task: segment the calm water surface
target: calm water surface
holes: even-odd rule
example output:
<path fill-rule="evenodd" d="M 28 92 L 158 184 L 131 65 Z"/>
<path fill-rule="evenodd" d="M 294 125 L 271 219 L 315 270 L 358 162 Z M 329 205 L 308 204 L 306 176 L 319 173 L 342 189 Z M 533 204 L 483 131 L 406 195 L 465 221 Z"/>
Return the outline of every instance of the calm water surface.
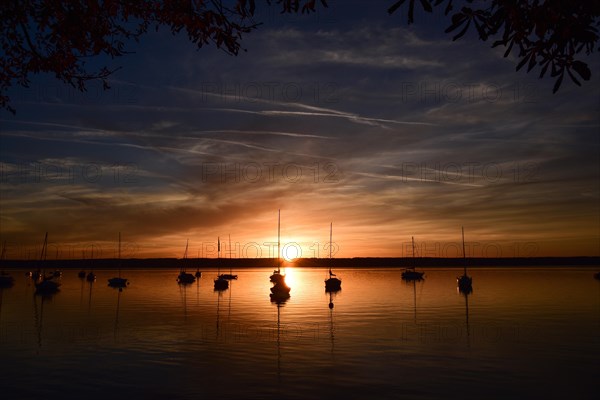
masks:
<path fill-rule="evenodd" d="M 61 291 L 49 299 L 34 295 L 34 287 L 21 271 L 10 271 L 17 281 L 12 288 L 0 290 L 0 382 L 5 398 L 192 399 L 209 396 L 237 399 L 388 398 L 425 399 L 450 398 L 476 399 L 555 398 L 595 398 L 600 388 L 597 377 L 600 365 L 600 282 L 592 278 L 593 270 L 572 268 L 502 269 L 473 269 L 473 293 L 467 297 L 456 292 L 455 269 L 427 269 L 425 281 L 407 284 L 401 280 L 399 269 L 336 270 L 343 281 L 342 291 L 330 296 L 324 292 L 324 271 L 287 268 L 288 282 L 292 289 L 291 298 L 282 305 L 269 301 L 269 270 L 236 270 L 239 277 L 224 293 L 212 290 L 215 271 L 204 271 L 200 282 L 184 287 L 176 283 L 177 270 L 123 271 L 132 284 L 121 292 L 107 286 L 107 281 L 116 271 L 97 271 L 97 280 L 93 285 L 77 277 L 77 271 L 64 271 Z"/>

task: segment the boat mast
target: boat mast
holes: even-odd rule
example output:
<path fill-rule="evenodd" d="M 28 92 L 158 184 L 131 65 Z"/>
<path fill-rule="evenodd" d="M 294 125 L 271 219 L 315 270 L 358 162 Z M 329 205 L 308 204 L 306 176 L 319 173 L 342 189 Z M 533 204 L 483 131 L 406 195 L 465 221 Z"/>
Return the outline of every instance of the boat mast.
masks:
<path fill-rule="evenodd" d="M 465 246 L 464 237 L 464 227 L 461 226 L 462 235 L 462 239 L 463 257 L 464 273 L 465 277 L 467 275 L 466 258 Z"/>
<path fill-rule="evenodd" d="M 278 273 L 280 273 L 280 263 L 281 265 L 280 258 L 280 208 L 278 211 L 278 248 L 277 259 Z"/>
<path fill-rule="evenodd" d="M 232 275 L 232 269 L 231 258 L 232 254 L 231 256 L 232 251 L 231 244 L 231 238 L 229 233 L 229 252 L 230 258 L 229 256 L 230 262 L 230 275 Z"/>
<path fill-rule="evenodd" d="M 332 258 L 332 223 L 330 223 L 330 243 L 329 241 L 330 252 L 329 259 L 330 257 L 329 268 L 329 272 L 331 278 L 332 272 L 331 268 Z"/>
<path fill-rule="evenodd" d="M 412 268 L 415 269 L 414 259 L 415 257 L 415 249 L 414 240 L 414 236 L 411 237 L 412 241 L 412 252 L 413 264 Z"/>
<path fill-rule="evenodd" d="M 181 268 L 181 272 L 186 272 L 186 270 L 185 265 L 187 261 L 188 247 L 189 243 L 189 239 L 187 239 L 186 242 L 186 246 L 183 259 L 183 263 Z"/>
<path fill-rule="evenodd" d="M 218 277 L 220 274 L 220 237 L 218 237 Z"/>

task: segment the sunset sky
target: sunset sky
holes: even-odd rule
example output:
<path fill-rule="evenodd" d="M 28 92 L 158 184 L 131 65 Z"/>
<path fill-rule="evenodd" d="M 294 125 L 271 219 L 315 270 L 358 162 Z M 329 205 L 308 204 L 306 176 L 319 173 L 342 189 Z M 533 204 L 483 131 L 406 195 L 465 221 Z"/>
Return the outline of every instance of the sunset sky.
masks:
<path fill-rule="evenodd" d="M 48 258 L 89 256 L 92 247 L 97 257 L 114 257 L 118 232 L 123 232 L 124 257 L 181 257 L 189 238 L 191 256 L 216 257 L 215 246 L 218 235 L 228 246 L 228 234 L 237 247 L 232 257 L 269 256 L 270 243 L 277 240 L 277 209 L 281 209 L 282 244 L 297 243 L 304 257 L 326 256 L 331 221 L 337 257 L 373 256 L 377 257 L 410 256 L 411 235 L 415 237 L 419 256 L 457 257 L 462 225 L 465 229 L 468 256 L 600 256 L 600 181 L 599 60 L 597 55 L 585 58 L 593 72 L 592 80 L 579 88 L 566 79 L 558 93 L 552 94 L 553 79 L 537 79 L 539 72 L 516 71 L 514 58 L 502 58 L 504 49 L 492 49 L 472 32 L 455 43 L 444 31 L 449 22 L 441 15 L 418 15 L 415 24 L 407 26 L 405 12 L 390 16 L 385 12 L 391 1 L 378 1 L 364 9 L 359 1 L 331 1 L 329 8 L 310 15 L 279 16 L 277 8 L 262 7 L 255 19 L 265 23 L 242 39 L 246 51 L 234 57 L 214 48 L 197 49 L 182 35 L 174 37 L 166 29 L 150 33 L 129 49 L 136 52 L 109 62 L 122 68 L 111 77 L 112 88 L 104 92 L 99 83 L 92 83 L 87 93 L 80 93 L 45 74 L 33 77 L 30 89 L 15 88 L 10 92 L 17 115 L 0 110 L 0 240 L 7 243 L 6 258 L 36 258 L 46 230 L 51 243 Z"/>

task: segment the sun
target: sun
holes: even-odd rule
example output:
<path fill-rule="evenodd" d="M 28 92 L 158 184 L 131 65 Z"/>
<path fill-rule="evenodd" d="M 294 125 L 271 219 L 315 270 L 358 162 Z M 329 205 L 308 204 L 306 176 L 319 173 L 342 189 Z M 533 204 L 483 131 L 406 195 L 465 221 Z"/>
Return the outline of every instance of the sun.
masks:
<path fill-rule="evenodd" d="M 287 244 L 283 246 L 282 250 L 282 257 L 283 257 L 285 261 L 290 262 L 301 256 L 301 248 L 294 242 Z"/>

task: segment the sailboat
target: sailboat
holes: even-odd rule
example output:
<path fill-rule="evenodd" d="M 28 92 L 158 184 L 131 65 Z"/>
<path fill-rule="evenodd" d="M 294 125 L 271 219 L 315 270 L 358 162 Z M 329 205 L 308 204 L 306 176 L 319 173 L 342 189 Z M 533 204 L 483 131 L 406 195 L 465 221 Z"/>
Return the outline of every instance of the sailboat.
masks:
<path fill-rule="evenodd" d="M 229 283 L 227 279 L 223 278 L 223 277 L 220 273 L 220 237 L 218 237 L 218 262 L 217 260 L 218 268 L 217 277 L 214 281 L 214 290 L 215 290 L 219 291 L 228 289 L 229 285 Z"/>
<path fill-rule="evenodd" d="M 118 253 L 118 277 L 115 277 L 108 279 L 108 286 L 110 286 L 116 288 L 121 288 L 119 289 L 126 287 L 129 283 L 127 279 L 121 277 L 121 234 L 119 231 Z"/>
<path fill-rule="evenodd" d="M 279 302 L 280 301 L 284 301 L 291 296 L 290 295 L 291 288 L 286 284 L 285 279 L 285 275 L 282 275 L 280 267 L 281 263 L 280 250 L 280 209 L 278 215 L 278 242 L 277 249 L 278 247 L 277 260 L 277 270 L 274 271 L 273 275 L 270 276 L 270 280 L 276 284 L 270 289 L 271 293 L 270 295 L 273 301 Z"/>
<path fill-rule="evenodd" d="M 38 276 L 35 282 L 36 294 L 45 295 L 50 295 L 55 293 L 58 291 L 61 284 L 53 280 L 54 276 L 53 275 L 47 276 L 43 270 L 38 272 Z M 47 245 L 48 233 L 46 232 L 40 256 L 40 262 L 43 263 L 45 262 L 47 254 Z"/>
<path fill-rule="evenodd" d="M 461 227 L 462 235 L 463 262 L 464 270 L 463 275 L 457 277 L 457 283 L 459 291 L 463 292 L 463 293 L 467 294 L 472 292 L 472 278 L 467 275 L 467 264 L 465 248 L 464 235 L 464 227 Z"/>
<path fill-rule="evenodd" d="M 195 277 L 191 274 L 186 272 L 186 267 L 188 251 L 189 239 L 186 242 L 186 246 L 183 259 L 182 261 L 182 265 L 177 280 L 180 284 L 190 284 L 194 282 L 195 282 Z"/>
<path fill-rule="evenodd" d="M 422 280 L 424 275 L 424 272 L 420 272 L 415 270 L 414 262 L 415 252 L 414 237 L 412 237 L 412 248 L 413 266 L 404 270 L 401 275 L 403 280 L 410 281 Z"/>
<path fill-rule="evenodd" d="M 280 210 L 278 210 L 278 249 L 277 264 L 277 268 L 270 277 L 271 282 L 276 284 L 280 282 L 285 282 L 285 275 L 282 275 L 280 269 L 280 258 L 279 254 L 280 236 Z"/>
<path fill-rule="evenodd" d="M 86 279 L 89 282 L 93 282 L 96 280 L 96 276 L 94 272 L 93 271 L 93 267 L 90 272 L 87 274 Z M 91 259 L 90 263 L 94 262 L 93 261 L 93 252 L 94 248 L 92 244 L 91 251 Z"/>
<path fill-rule="evenodd" d="M 329 261 L 329 278 L 325 280 L 325 290 L 328 292 L 332 292 L 336 291 L 341 290 L 341 280 L 333 273 L 331 268 L 332 260 L 332 249 L 333 245 L 332 240 L 332 223 L 330 223 L 330 239 L 329 246 L 330 250 Z"/>
<path fill-rule="evenodd" d="M 230 258 L 229 256 L 230 262 L 230 273 L 228 274 L 222 274 L 218 276 L 222 278 L 222 279 L 231 280 L 237 280 L 238 276 L 233 274 L 232 273 L 231 255 L 232 251 L 230 234 L 229 236 L 229 252 Z"/>

